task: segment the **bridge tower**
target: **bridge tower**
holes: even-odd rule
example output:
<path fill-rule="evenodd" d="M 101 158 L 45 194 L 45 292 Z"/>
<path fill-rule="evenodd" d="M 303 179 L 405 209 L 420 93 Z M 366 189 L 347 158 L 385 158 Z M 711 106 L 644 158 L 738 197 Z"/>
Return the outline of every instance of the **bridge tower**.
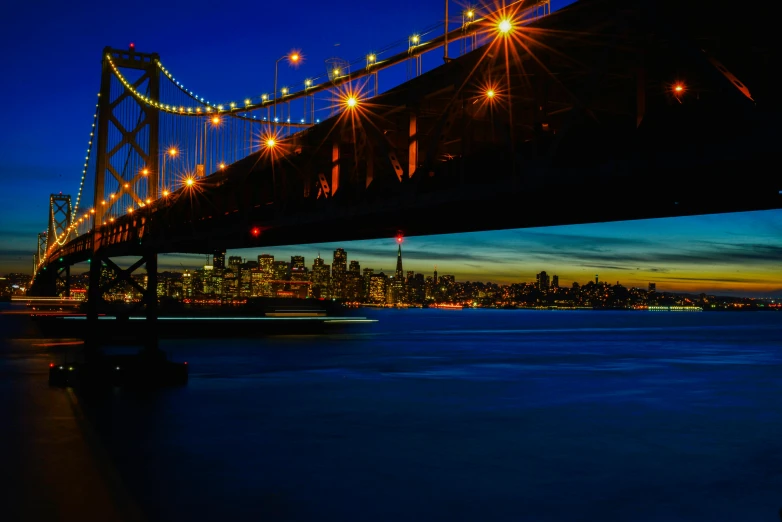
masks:
<path fill-rule="evenodd" d="M 47 232 L 42 232 L 38 234 L 37 241 L 37 250 L 34 256 L 34 274 L 38 268 L 42 259 L 45 257 L 47 249 Z"/>
<path fill-rule="evenodd" d="M 139 102 L 127 86 L 153 100 L 159 100 L 160 86 L 159 55 L 136 52 L 132 44 L 129 50 L 119 50 L 106 47 L 103 52 L 100 96 L 98 111 L 98 135 L 94 205 L 96 226 L 102 224 L 114 205 L 118 205 L 125 194 L 138 205 L 148 199 L 157 200 L 159 172 L 158 142 L 159 128 L 159 110 L 148 104 Z M 119 72 L 128 82 L 125 86 L 116 79 Z M 106 189 L 115 185 L 118 191 L 107 194 Z"/>
<path fill-rule="evenodd" d="M 102 295 L 118 285 L 126 284 L 144 295 L 140 306 L 144 306 L 147 319 L 146 348 L 157 349 L 157 341 L 154 333 L 157 316 L 157 253 L 143 250 L 140 258 L 128 268 L 123 268 L 112 261 L 110 252 L 106 252 L 104 235 L 110 233 L 104 225 L 113 220 L 113 216 L 125 214 L 125 209 L 117 208 L 129 200 L 138 207 L 144 206 L 147 200 L 157 200 L 160 175 L 159 170 L 159 110 L 150 104 L 139 101 L 131 90 L 151 100 L 160 100 L 160 74 L 158 53 L 138 53 L 132 43 L 129 49 L 123 50 L 106 47 L 103 52 L 100 98 L 98 106 L 98 132 L 94 206 L 95 211 L 87 306 L 87 315 L 90 322 L 97 322 L 99 310 L 105 303 Z M 146 288 L 142 287 L 130 276 L 143 265 L 146 269 Z M 95 352 L 101 340 L 93 336 L 84 341 L 88 353 Z"/>
<path fill-rule="evenodd" d="M 72 234 L 70 229 L 72 214 L 71 195 L 50 194 L 50 204 L 48 224 L 48 230 L 45 236 L 47 241 L 41 254 L 41 233 L 38 239 L 39 255 L 47 256 L 48 248 L 56 244 L 63 245 L 68 242 Z M 52 267 L 53 271 L 50 277 L 54 278 L 55 294 L 63 297 L 70 297 L 70 264 L 59 264 Z"/>

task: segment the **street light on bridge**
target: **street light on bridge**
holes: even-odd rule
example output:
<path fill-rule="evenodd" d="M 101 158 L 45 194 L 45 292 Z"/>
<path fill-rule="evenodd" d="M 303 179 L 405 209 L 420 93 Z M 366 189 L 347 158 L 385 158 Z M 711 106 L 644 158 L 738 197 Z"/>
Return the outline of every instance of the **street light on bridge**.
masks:
<path fill-rule="evenodd" d="M 166 164 L 166 157 L 171 155 L 172 159 L 178 154 L 178 150 L 172 146 L 165 152 L 163 156 L 162 173 L 162 186 L 165 187 L 166 185 L 166 176 L 165 172 Z"/>
<path fill-rule="evenodd" d="M 498 31 L 503 35 L 508 35 L 513 29 L 513 24 L 510 18 L 504 18 L 499 21 L 497 27 Z"/>
<path fill-rule="evenodd" d="M 288 59 L 289 65 L 296 66 L 302 61 L 302 57 L 300 51 L 293 50 L 287 54 L 277 59 L 275 63 L 274 88 L 274 117 L 276 122 L 277 114 L 277 92 L 278 70 L 278 65 L 281 60 Z"/>

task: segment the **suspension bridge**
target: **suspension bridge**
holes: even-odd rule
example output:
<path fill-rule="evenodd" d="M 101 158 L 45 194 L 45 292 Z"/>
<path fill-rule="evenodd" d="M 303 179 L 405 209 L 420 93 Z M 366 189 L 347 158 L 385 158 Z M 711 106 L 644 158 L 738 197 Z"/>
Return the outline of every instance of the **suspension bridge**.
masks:
<path fill-rule="evenodd" d="M 641 0 L 581 0 L 552 14 L 547 0 L 523 0 L 501 7 L 465 10 L 445 23 L 353 61 L 332 60 L 324 73 L 305 78 L 296 88 L 276 84 L 272 92 L 217 102 L 179 81 L 158 55 L 133 48 L 104 48 L 99 92 L 75 201 L 68 195 L 51 195 L 47 232 L 39 234 L 31 295 L 69 295 L 70 266 L 90 261 L 88 316 L 96 319 L 103 293 L 124 282 L 142 291 L 148 319 L 155 319 L 157 256 L 162 253 L 208 253 L 228 249 L 416 235 L 782 208 L 782 181 L 765 166 L 772 156 L 778 108 L 761 61 L 770 55 L 724 30 L 732 24 L 728 12 L 704 18 L 696 7 Z M 407 81 L 381 92 L 380 81 L 393 69 L 406 68 Z M 443 52 L 442 64 L 425 72 L 422 56 Z M 130 275 L 144 265 L 149 276 L 144 289 Z M 124 269 L 112 259 L 131 256 L 138 260 Z M 294 51 L 278 60 L 294 63 L 302 58 Z M 85 181 L 94 188 L 94 194 L 84 194 Z"/>

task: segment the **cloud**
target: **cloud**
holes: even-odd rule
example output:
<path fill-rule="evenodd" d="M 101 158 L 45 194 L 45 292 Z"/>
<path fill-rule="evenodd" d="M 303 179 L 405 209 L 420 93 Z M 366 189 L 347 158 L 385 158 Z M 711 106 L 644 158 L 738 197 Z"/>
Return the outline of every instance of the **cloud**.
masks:
<path fill-rule="evenodd" d="M 632 270 L 631 268 L 618 266 L 606 265 L 583 265 L 589 268 L 594 268 L 612 270 Z"/>

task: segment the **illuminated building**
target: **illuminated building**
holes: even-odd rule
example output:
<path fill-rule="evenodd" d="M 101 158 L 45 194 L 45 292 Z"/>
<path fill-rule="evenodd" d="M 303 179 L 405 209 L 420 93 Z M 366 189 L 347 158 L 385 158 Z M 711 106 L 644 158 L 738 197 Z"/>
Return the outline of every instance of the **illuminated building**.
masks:
<path fill-rule="evenodd" d="M 221 270 L 225 268 L 225 251 L 215 251 L 213 255 L 213 261 L 212 266 L 216 269 Z"/>
<path fill-rule="evenodd" d="M 245 298 L 252 296 L 252 270 L 251 266 L 256 263 L 244 263 L 239 266 L 239 273 L 237 279 L 237 297 Z"/>
<path fill-rule="evenodd" d="M 558 289 L 559 287 L 559 280 L 558 275 L 553 275 L 551 281 L 551 288 L 554 289 Z"/>
<path fill-rule="evenodd" d="M 282 296 L 283 292 L 287 292 L 288 286 L 284 282 L 289 280 L 288 272 L 289 268 L 288 263 L 284 261 L 275 261 L 273 265 L 273 280 L 275 281 L 272 285 L 272 295 L 277 296 Z"/>
<path fill-rule="evenodd" d="M 347 255 L 344 249 L 338 248 L 333 252 L 332 275 L 331 297 L 338 299 L 344 299 L 346 296 L 346 283 L 347 261 Z"/>
<path fill-rule="evenodd" d="M 311 292 L 313 297 L 318 298 L 330 298 L 330 293 L 329 289 L 330 283 L 330 266 L 325 264 L 324 260 L 319 255 L 313 262 L 311 277 Z"/>
<path fill-rule="evenodd" d="M 648 292 L 651 293 L 656 292 L 656 283 L 652 282 L 649 282 L 648 285 Z"/>
<path fill-rule="evenodd" d="M 274 280 L 274 256 L 267 254 L 258 255 L 258 266 L 260 273 L 260 280 L 258 285 L 254 287 L 253 293 L 257 296 L 269 297 L 273 295 L 270 281 Z"/>
<path fill-rule="evenodd" d="M 309 281 L 309 274 L 305 264 L 304 256 L 291 256 L 290 271 L 290 282 L 303 283 Z M 309 289 L 309 285 L 301 284 L 296 284 L 294 285 L 290 285 L 290 289 L 294 296 L 300 298 L 306 298 Z"/>
<path fill-rule="evenodd" d="M 214 293 L 213 284 L 213 274 L 214 270 L 212 265 L 204 265 L 203 269 L 203 274 L 202 278 L 203 284 L 203 295 L 211 295 Z"/>
<path fill-rule="evenodd" d="M 237 295 L 237 284 L 236 277 L 237 275 L 235 271 L 230 269 L 223 270 L 223 282 L 221 295 L 225 298 L 231 299 Z"/>
<path fill-rule="evenodd" d="M 398 246 L 398 251 L 395 275 L 394 276 L 392 288 L 392 303 L 400 303 L 405 301 L 404 288 L 404 276 L 401 249 L 401 242 Z"/>
<path fill-rule="evenodd" d="M 369 300 L 370 292 L 370 283 L 371 277 L 375 271 L 371 268 L 365 268 L 362 273 L 363 281 L 363 285 L 361 298 L 365 301 Z"/>
<path fill-rule="evenodd" d="M 387 283 L 388 283 L 387 278 L 383 272 L 376 274 L 371 274 L 370 278 L 369 301 L 373 303 L 386 303 Z"/>
<path fill-rule="evenodd" d="M 265 284 L 264 273 L 260 267 L 256 267 L 250 270 L 251 286 L 251 297 L 261 297 L 265 295 L 263 292 L 266 287 L 268 287 L 268 284 Z"/>
<path fill-rule="evenodd" d="M 182 276 L 182 282 L 183 298 L 193 298 L 193 279 L 192 274 L 189 270 L 185 270 Z"/>
<path fill-rule="evenodd" d="M 423 303 L 425 299 L 425 285 L 424 274 L 418 273 L 408 277 L 407 284 L 407 297 L 409 302 L 419 304 Z"/>
<path fill-rule="evenodd" d="M 345 299 L 352 301 L 360 300 L 363 290 L 363 280 L 361 274 L 361 269 L 358 260 L 354 260 L 350 262 L 346 277 L 346 288 Z"/>

